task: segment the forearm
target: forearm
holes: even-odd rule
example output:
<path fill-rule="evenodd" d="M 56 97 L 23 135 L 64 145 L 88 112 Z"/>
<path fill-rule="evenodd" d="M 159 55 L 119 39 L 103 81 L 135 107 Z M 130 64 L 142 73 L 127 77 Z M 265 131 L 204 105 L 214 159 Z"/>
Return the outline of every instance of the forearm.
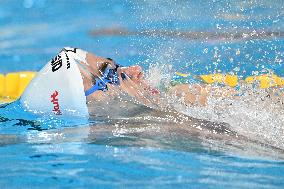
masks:
<path fill-rule="evenodd" d="M 169 91 L 169 94 L 175 97 L 177 97 L 181 99 L 183 103 L 188 104 L 200 106 L 206 106 L 209 97 L 218 98 L 235 98 L 238 93 L 238 92 L 235 88 L 206 85 L 194 84 L 181 84 L 173 86 Z"/>

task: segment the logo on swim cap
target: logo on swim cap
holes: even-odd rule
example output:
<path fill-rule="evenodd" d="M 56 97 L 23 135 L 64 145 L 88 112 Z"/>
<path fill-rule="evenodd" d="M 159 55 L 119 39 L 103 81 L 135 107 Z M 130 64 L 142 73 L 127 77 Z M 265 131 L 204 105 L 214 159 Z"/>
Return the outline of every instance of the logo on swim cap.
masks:
<path fill-rule="evenodd" d="M 62 115 L 61 110 L 60 112 L 60 107 L 59 103 L 58 98 L 57 98 L 59 93 L 57 92 L 59 91 L 55 91 L 51 96 L 51 102 L 52 102 L 54 106 L 52 111 L 55 112 L 55 115 Z"/>
<path fill-rule="evenodd" d="M 54 72 L 61 68 L 62 66 L 62 59 L 60 54 L 59 54 L 51 60 L 52 72 Z"/>
<path fill-rule="evenodd" d="M 50 61 L 39 71 L 37 75 L 30 83 L 26 89 L 20 100 L 20 102 L 25 109 L 30 112 L 38 115 L 49 114 L 53 115 L 55 114 L 61 117 L 89 117 L 86 101 L 82 76 L 78 67 L 76 60 L 81 61 L 85 61 L 86 56 L 86 52 L 76 48 L 76 52 L 67 49 L 73 49 L 71 48 L 66 48 L 63 50 L 54 58 Z"/>

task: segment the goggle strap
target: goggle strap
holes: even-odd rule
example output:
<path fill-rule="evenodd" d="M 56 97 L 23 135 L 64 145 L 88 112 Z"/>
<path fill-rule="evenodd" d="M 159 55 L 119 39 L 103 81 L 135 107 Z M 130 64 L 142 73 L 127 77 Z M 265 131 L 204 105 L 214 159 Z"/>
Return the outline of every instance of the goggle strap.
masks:
<path fill-rule="evenodd" d="M 89 89 L 86 91 L 85 90 L 85 95 L 86 97 L 93 93 L 94 92 L 100 89 L 97 87 L 99 86 L 95 85 L 93 86 Z"/>
<path fill-rule="evenodd" d="M 108 83 L 110 82 L 105 79 L 101 78 L 99 79 L 102 81 L 98 82 L 98 80 L 95 85 L 94 85 L 89 89 L 86 91 L 85 92 L 85 96 L 88 96 L 98 90 L 102 90 L 103 91 L 108 89 L 107 87 L 107 83 Z M 102 84 L 102 86 L 99 86 L 99 84 Z"/>
<path fill-rule="evenodd" d="M 120 66 L 116 64 L 116 68 L 114 69 L 107 68 L 102 75 L 102 77 L 99 77 L 99 82 L 93 74 L 88 71 L 92 78 L 93 79 L 96 81 L 96 84 L 91 87 L 91 88 L 86 91 L 85 92 L 85 96 L 88 96 L 98 90 L 102 90 L 103 91 L 108 90 L 107 83 L 109 83 L 117 85 L 121 84 L 119 82 L 119 81 L 117 73 L 117 68 Z M 114 71 L 112 78 L 114 79 L 110 79 L 109 80 L 108 75 L 112 69 Z M 87 68 L 83 68 L 86 67 L 79 62 L 77 62 L 80 66 L 81 67 L 85 70 Z M 101 83 L 101 87 L 100 85 Z"/>

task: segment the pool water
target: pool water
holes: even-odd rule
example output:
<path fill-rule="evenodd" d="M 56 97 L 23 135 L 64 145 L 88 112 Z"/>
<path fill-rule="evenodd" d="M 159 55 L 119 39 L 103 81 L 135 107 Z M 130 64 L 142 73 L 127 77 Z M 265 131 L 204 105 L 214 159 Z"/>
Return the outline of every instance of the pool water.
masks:
<path fill-rule="evenodd" d="M 213 102 L 208 110 L 180 106 L 176 107 L 180 111 L 196 118 L 214 122 L 224 122 L 230 124 L 230 128 L 248 139 L 244 140 L 221 132 L 217 135 L 207 136 L 201 132 L 196 135 L 188 130 L 188 124 L 173 128 L 160 124 L 148 122 L 129 126 L 123 122 L 119 125 L 103 125 L 94 119 L 84 124 L 78 120 L 57 120 L 43 117 L 39 118 L 25 113 L 17 103 L 0 108 L 0 188 L 178 188 L 284 188 L 284 141 L 282 124 L 284 120 L 281 106 L 276 108 L 267 104 L 249 105 L 239 102 L 227 111 L 210 111 L 222 102 Z M 176 71 L 195 74 L 222 73 L 229 73 L 244 77 L 256 74 L 275 73 L 280 76 L 284 76 L 283 68 L 284 50 L 283 30 L 284 26 L 284 4 L 282 0 L 226 1 L 158 1 L 154 0 L 144 1 L 92 1 L 84 0 L 80 1 L 13 0 L 0 2 L 0 73 L 4 73 L 27 70 L 38 71 L 58 52 L 65 46 L 78 47 L 105 57 L 111 57 L 121 64 L 126 65 L 140 64 L 151 78 L 167 79 Z"/>

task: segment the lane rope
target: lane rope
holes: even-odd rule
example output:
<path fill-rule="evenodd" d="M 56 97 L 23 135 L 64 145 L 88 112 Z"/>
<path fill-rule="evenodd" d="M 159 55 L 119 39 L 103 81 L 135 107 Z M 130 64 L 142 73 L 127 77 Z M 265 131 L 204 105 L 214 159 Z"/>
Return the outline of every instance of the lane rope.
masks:
<path fill-rule="evenodd" d="M 201 82 L 207 84 L 219 84 L 232 87 L 236 87 L 241 80 L 249 84 L 255 83 L 257 82 L 260 88 L 264 89 L 272 87 L 280 87 L 284 86 L 284 78 L 280 77 L 275 74 L 264 74 L 256 76 L 248 76 L 243 80 L 236 75 L 228 74 L 223 74 L 219 73 L 215 74 L 195 75 L 189 73 L 185 73 L 177 72 L 173 79 L 171 83 L 172 85 L 190 83 L 193 79 L 195 83 L 196 82 Z M 27 71 L 21 72 L 14 72 L 5 74 L 0 74 L 0 103 L 12 102 L 16 100 L 20 97 L 31 80 L 36 76 L 37 72 Z"/>

